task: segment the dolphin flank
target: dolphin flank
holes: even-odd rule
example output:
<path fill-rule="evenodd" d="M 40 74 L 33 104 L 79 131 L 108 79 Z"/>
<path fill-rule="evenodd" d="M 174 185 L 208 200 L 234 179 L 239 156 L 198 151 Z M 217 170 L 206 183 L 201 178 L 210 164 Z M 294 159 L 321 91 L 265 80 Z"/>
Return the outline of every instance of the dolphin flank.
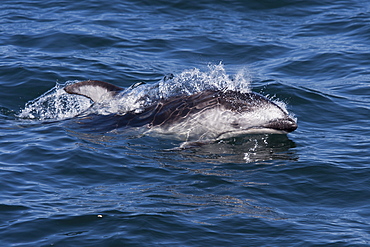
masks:
<path fill-rule="evenodd" d="M 245 134 L 267 133 L 286 134 L 297 129 L 297 122 L 289 115 L 287 111 L 267 98 L 257 93 L 252 92 L 248 93 L 244 93 L 228 90 L 207 90 L 190 95 L 179 95 L 164 99 L 159 100 L 145 108 L 139 113 L 132 111 L 126 112 L 122 114 L 113 114 L 105 117 L 107 121 L 111 121 L 110 129 L 126 127 L 146 127 L 146 129 L 157 133 L 174 135 L 183 141 L 216 140 L 223 139 Z M 119 97 L 125 97 L 119 93 L 124 89 L 112 84 L 100 81 L 91 80 L 89 81 L 84 81 L 69 85 L 64 88 L 67 93 L 81 95 L 89 98 L 96 104 Z"/>

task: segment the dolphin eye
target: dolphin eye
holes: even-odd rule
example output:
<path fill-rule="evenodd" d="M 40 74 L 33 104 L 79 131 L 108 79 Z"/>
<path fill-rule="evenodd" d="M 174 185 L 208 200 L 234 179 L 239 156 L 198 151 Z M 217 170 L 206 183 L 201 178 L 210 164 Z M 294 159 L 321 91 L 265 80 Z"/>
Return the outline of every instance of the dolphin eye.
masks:
<path fill-rule="evenodd" d="M 240 124 L 239 124 L 235 122 L 230 124 L 233 128 L 240 128 Z"/>

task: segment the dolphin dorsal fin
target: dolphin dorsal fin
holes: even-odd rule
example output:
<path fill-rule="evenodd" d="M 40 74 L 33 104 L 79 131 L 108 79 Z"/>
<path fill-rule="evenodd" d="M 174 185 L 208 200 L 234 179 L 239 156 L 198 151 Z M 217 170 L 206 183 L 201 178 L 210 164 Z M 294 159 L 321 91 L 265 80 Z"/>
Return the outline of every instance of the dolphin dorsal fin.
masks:
<path fill-rule="evenodd" d="M 87 80 L 89 81 L 84 81 L 69 85 L 64 88 L 65 91 L 70 94 L 75 94 L 84 96 L 89 98 L 95 102 L 96 103 L 98 103 L 107 100 L 114 97 L 117 93 L 123 90 L 122 88 L 106 82 L 94 80 Z"/>

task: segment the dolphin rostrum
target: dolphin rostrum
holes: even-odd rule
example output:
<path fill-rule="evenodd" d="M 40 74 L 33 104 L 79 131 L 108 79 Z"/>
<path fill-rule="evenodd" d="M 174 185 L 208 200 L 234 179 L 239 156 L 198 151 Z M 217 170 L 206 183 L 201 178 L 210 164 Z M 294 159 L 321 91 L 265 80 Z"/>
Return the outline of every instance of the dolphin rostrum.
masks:
<path fill-rule="evenodd" d="M 146 127 L 145 129 L 163 134 L 172 134 L 185 141 L 214 140 L 219 140 L 245 134 L 270 133 L 281 134 L 286 134 L 297 129 L 297 122 L 289 115 L 287 111 L 267 98 L 257 93 L 252 92 L 246 93 L 228 90 L 206 90 L 192 95 L 180 95 L 158 100 L 152 104 L 144 108 L 141 112 L 129 111 L 122 114 L 112 114 L 108 116 L 104 116 L 107 121 L 112 121 L 110 128 L 112 129 L 124 127 Z M 66 86 L 64 89 L 67 93 L 81 95 L 90 98 L 94 103 L 98 104 L 104 101 L 119 97 L 123 89 L 112 84 L 100 81 L 90 80 L 80 82 Z"/>

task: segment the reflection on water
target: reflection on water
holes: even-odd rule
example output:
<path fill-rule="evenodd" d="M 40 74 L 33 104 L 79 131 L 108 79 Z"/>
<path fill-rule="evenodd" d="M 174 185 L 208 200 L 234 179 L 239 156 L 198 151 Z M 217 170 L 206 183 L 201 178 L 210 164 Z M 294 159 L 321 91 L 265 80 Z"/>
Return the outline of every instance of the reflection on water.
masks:
<path fill-rule="evenodd" d="M 184 144 L 177 141 L 143 135 L 142 130 L 133 128 L 120 130 L 107 133 L 95 133 L 91 132 L 79 131 L 81 129 L 74 129 L 66 128 L 67 132 L 76 137 L 91 143 L 98 144 L 108 147 L 118 147 L 127 150 L 135 151 L 139 155 L 147 156 L 148 152 L 151 154 L 148 157 L 163 161 L 167 163 L 173 161 L 177 162 L 218 163 L 247 163 L 260 162 L 272 160 L 298 160 L 298 157 L 294 150 L 296 144 L 285 135 L 264 134 L 258 135 L 247 135 L 214 142 L 187 144 L 185 148 L 181 148 Z"/>
<path fill-rule="evenodd" d="M 244 136 L 207 144 L 195 146 L 184 150 L 177 151 L 176 154 L 181 156 L 183 162 L 221 163 L 248 163 L 272 160 L 296 160 L 298 159 L 294 151 L 289 150 L 297 145 L 285 135 L 267 135 L 254 135 Z M 171 159 L 171 154 L 167 154 L 167 158 Z"/>
<path fill-rule="evenodd" d="M 182 143 L 169 140 L 146 136 L 139 137 L 132 132 L 108 133 L 103 134 L 80 132 L 70 129 L 66 129 L 69 134 L 81 140 L 81 146 L 92 150 L 96 153 L 109 151 L 109 155 L 114 155 L 113 159 L 122 159 L 122 166 L 131 173 L 139 172 L 139 185 L 128 187 L 124 182 L 113 186 L 108 185 L 104 190 L 101 186 L 98 190 L 93 189 L 96 194 L 100 191 L 107 197 L 112 205 L 119 205 L 115 210 L 143 214 L 166 214 L 170 213 L 186 215 L 189 221 L 199 224 L 211 224 L 215 218 L 230 217 L 241 214 L 259 218 L 280 219 L 285 217 L 274 208 L 260 202 L 254 195 L 257 191 L 265 189 L 270 183 L 262 182 L 254 176 L 283 164 L 285 160 L 297 160 L 299 156 L 294 152 L 295 143 L 285 135 L 250 135 L 196 146 L 183 149 L 172 149 L 176 144 L 179 148 Z M 153 174 L 160 174 L 161 180 L 152 180 Z M 139 161 L 134 163 L 126 163 L 126 157 Z M 97 203 L 99 196 L 95 195 L 93 203 Z M 212 210 L 213 214 L 207 214 L 207 210 Z M 107 210 L 105 214 L 112 214 Z M 83 197 L 89 201 L 88 196 Z M 105 160 L 108 165 L 109 160 Z"/>

